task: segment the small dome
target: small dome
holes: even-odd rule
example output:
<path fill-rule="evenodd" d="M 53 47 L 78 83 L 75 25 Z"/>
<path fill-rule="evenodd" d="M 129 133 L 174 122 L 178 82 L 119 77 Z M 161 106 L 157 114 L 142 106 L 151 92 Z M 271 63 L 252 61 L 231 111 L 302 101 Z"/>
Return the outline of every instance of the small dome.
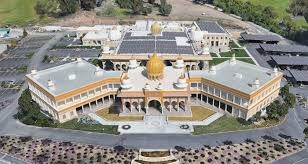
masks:
<path fill-rule="evenodd" d="M 163 77 L 164 65 L 163 61 L 158 57 L 156 53 L 154 53 L 151 57 L 147 63 L 146 68 L 147 66 L 147 74 L 148 78 L 152 80 L 161 79 Z"/>
<path fill-rule="evenodd" d="M 162 30 L 161 26 L 158 22 L 154 22 L 151 26 L 151 32 L 153 35 L 157 35 L 161 34 Z"/>

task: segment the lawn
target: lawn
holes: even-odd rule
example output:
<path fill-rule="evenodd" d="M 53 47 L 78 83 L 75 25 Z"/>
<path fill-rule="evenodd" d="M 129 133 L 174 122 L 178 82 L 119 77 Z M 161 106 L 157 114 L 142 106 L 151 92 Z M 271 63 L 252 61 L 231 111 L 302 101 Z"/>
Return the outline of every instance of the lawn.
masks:
<path fill-rule="evenodd" d="M 117 132 L 118 127 L 116 126 L 107 125 L 95 124 L 84 124 L 77 121 L 77 119 L 72 119 L 74 120 L 71 120 L 61 124 L 57 124 L 56 128 L 70 129 L 75 130 L 89 131 L 94 132 L 103 133 L 114 134 L 118 134 L 118 130 Z"/>
<path fill-rule="evenodd" d="M 191 109 L 192 113 L 192 117 L 168 117 L 168 120 L 177 121 L 202 121 L 211 116 L 215 113 L 215 112 L 209 109 L 199 106 L 192 106 Z"/>
<path fill-rule="evenodd" d="M 232 57 L 234 53 L 236 57 L 249 57 L 249 56 L 245 51 L 244 49 L 232 49 L 231 51 L 227 52 L 221 52 L 220 55 L 222 57 Z"/>
<path fill-rule="evenodd" d="M 229 60 L 229 58 L 213 58 L 213 60 L 211 60 L 209 65 L 212 66 L 213 65 L 217 65 L 224 62 L 225 61 Z"/>
<path fill-rule="evenodd" d="M 250 58 L 238 58 L 237 60 L 241 61 L 255 65 L 256 65 L 254 61 Z"/>
<path fill-rule="evenodd" d="M 279 15 L 280 18 L 282 18 L 287 15 L 288 15 L 287 8 L 288 10 L 290 0 L 248 0 L 254 3 L 262 6 L 272 6 Z M 303 19 L 305 18 L 303 18 L 295 20 L 295 23 L 299 25 L 303 25 L 308 26 L 308 23 Z"/>
<path fill-rule="evenodd" d="M 110 112 L 110 108 L 104 108 L 106 109 L 102 109 L 96 112 L 97 115 L 107 120 L 112 121 L 139 121 L 143 120 L 143 116 L 122 116 L 120 117 L 118 113 L 112 113 Z"/>
<path fill-rule="evenodd" d="M 274 126 L 280 123 L 283 119 L 282 117 L 279 121 L 271 120 L 264 121 L 262 124 L 258 125 L 253 124 L 245 125 L 240 123 L 235 117 L 229 116 L 223 116 L 209 125 L 205 126 L 201 125 L 202 126 L 194 126 L 194 130 L 193 134 L 198 135 L 203 134 L 214 133 L 223 132 L 234 131 L 251 129 L 256 128 L 269 127 Z"/>
<path fill-rule="evenodd" d="M 0 25 L 10 24 L 21 25 L 25 25 L 29 23 L 33 22 L 38 19 L 38 17 L 35 12 L 34 7 L 37 0 L 0 0 Z"/>

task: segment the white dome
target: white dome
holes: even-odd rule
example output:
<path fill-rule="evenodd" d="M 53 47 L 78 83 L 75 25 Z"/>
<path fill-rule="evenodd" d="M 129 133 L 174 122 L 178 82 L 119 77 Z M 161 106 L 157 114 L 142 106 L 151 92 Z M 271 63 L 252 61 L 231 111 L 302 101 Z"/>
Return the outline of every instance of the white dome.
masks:
<path fill-rule="evenodd" d="M 207 47 L 203 47 L 202 50 L 202 54 L 205 55 L 209 55 L 210 53 L 210 49 Z"/>
<path fill-rule="evenodd" d="M 110 51 L 110 47 L 108 46 L 103 46 L 103 53 L 109 53 Z"/>
<path fill-rule="evenodd" d="M 184 63 L 183 59 L 177 59 L 175 64 L 175 68 L 183 68 L 184 67 Z"/>
<path fill-rule="evenodd" d="M 175 84 L 177 88 L 178 88 L 182 89 L 187 87 L 188 85 L 186 78 L 182 75 L 183 76 L 180 76 L 176 84 Z"/>
<path fill-rule="evenodd" d="M 125 89 L 129 89 L 133 87 L 132 86 L 130 78 L 126 75 L 121 81 L 121 88 Z"/>

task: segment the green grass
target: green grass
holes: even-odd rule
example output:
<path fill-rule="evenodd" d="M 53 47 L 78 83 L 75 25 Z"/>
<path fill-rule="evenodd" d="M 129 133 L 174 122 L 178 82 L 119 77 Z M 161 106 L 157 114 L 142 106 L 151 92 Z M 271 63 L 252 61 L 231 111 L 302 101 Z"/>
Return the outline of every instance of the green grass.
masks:
<path fill-rule="evenodd" d="M 117 126 L 106 125 L 96 124 L 84 124 L 77 122 L 77 119 L 74 119 L 67 122 L 60 124 L 57 125 L 56 128 L 70 129 L 74 130 L 78 130 L 94 132 L 103 133 L 114 134 L 118 134 L 117 127 Z"/>
<path fill-rule="evenodd" d="M 229 47 L 232 48 L 240 48 L 232 39 L 229 44 Z"/>
<path fill-rule="evenodd" d="M 0 25 L 10 24 L 21 25 L 25 25 L 32 22 L 36 21 L 38 18 L 34 9 L 34 7 L 36 3 L 37 0 L 0 0 Z"/>
<path fill-rule="evenodd" d="M 216 53 L 211 53 L 213 52 L 210 53 L 211 57 L 218 57 Z"/>
<path fill-rule="evenodd" d="M 201 125 L 194 126 L 194 130 L 193 134 L 196 135 L 212 133 L 226 132 L 231 131 L 235 131 L 251 129 L 258 128 L 271 127 L 281 123 L 284 118 L 280 118 L 280 120 L 267 120 L 260 124 L 261 125 L 250 124 L 246 125 L 242 124 L 234 117 L 225 115 L 207 126 Z"/>
<path fill-rule="evenodd" d="M 272 6 L 274 9 L 278 14 L 281 19 L 288 14 L 287 10 L 289 6 L 289 4 L 291 0 L 244 0 L 246 1 L 250 1 L 254 3 L 255 4 L 263 6 Z M 308 23 L 302 18 L 303 19 L 294 20 L 296 24 L 298 24 L 300 26 L 308 26 Z"/>
<path fill-rule="evenodd" d="M 249 56 L 245 51 L 244 49 L 232 49 L 231 51 L 227 52 L 221 52 L 220 55 L 222 57 L 232 57 L 234 53 L 236 57 L 249 57 Z"/>
<path fill-rule="evenodd" d="M 250 58 L 238 58 L 237 60 L 241 61 L 255 65 L 255 62 Z"/>

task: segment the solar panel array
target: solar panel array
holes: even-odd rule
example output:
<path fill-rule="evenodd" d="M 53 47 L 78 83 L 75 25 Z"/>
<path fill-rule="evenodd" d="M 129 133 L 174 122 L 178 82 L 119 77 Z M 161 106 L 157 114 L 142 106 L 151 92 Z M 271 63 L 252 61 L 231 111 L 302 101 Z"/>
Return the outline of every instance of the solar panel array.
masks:
<path fill-rule="evenodd" d="M 269 52 L 276 52 L 293 53 L 308 53 L 308 48 L 307 46 L 291 45 L 284 45 L 268 44 L 262 44 L 260 45 L 263 50 Z"/>
<path fill-rule="evenodd" d="M 291 75 L 293 76 L 296 81 L 302 81 L 307 82 L 308 80 L 308 71 L 304 71 L 294 70 L 290 70 Z"/>
<path fill-rule="evenodd" d="M 196 23 L 199 27 L 201 31 L 208 31 L 210 33 L 225 33 L 224 29 L 218 24 L 215 22 L 201 21 L 197 21 Z"/>
<path fill-rule="evenodd" d="M 288 57 L 290 56 L 271 56 L 274 61 L 279 65 L 294 65 L 292 66 L 301 65 L 308 65 L 308 57 L 296 56 Z"/>
<path fill-rule="evenodd" d="M 281 41 L 281 38 L 279 36 L 275 35 L 265 35 L 249 34 L 241 34 L 241 36 L 244 40 L 259 41 L 270 41 L 268 42 L 272 41 L 277 42 Z"/>
<path fill-rule="evenodd" d="M 127 32 L 129 33 L 126 33 L 121 44 L 120 44 L 119 48 L 117 52 L 119 54 L 129 54 L 148 53 L 154 53 L 155 51 L 155 37 L 150 35 L 148 36 L 132 36 L 132 32 Z M 162 36 L 157 36 L 156 39 L 156 51 L 157 53 L 168 54 L 194 54 L 194 52 L 191 46 L 178 46 L 176 42 L 176 37 L 187 37 L 186 33 L 184 32 L 164 32 L 163 31 Z"/>

